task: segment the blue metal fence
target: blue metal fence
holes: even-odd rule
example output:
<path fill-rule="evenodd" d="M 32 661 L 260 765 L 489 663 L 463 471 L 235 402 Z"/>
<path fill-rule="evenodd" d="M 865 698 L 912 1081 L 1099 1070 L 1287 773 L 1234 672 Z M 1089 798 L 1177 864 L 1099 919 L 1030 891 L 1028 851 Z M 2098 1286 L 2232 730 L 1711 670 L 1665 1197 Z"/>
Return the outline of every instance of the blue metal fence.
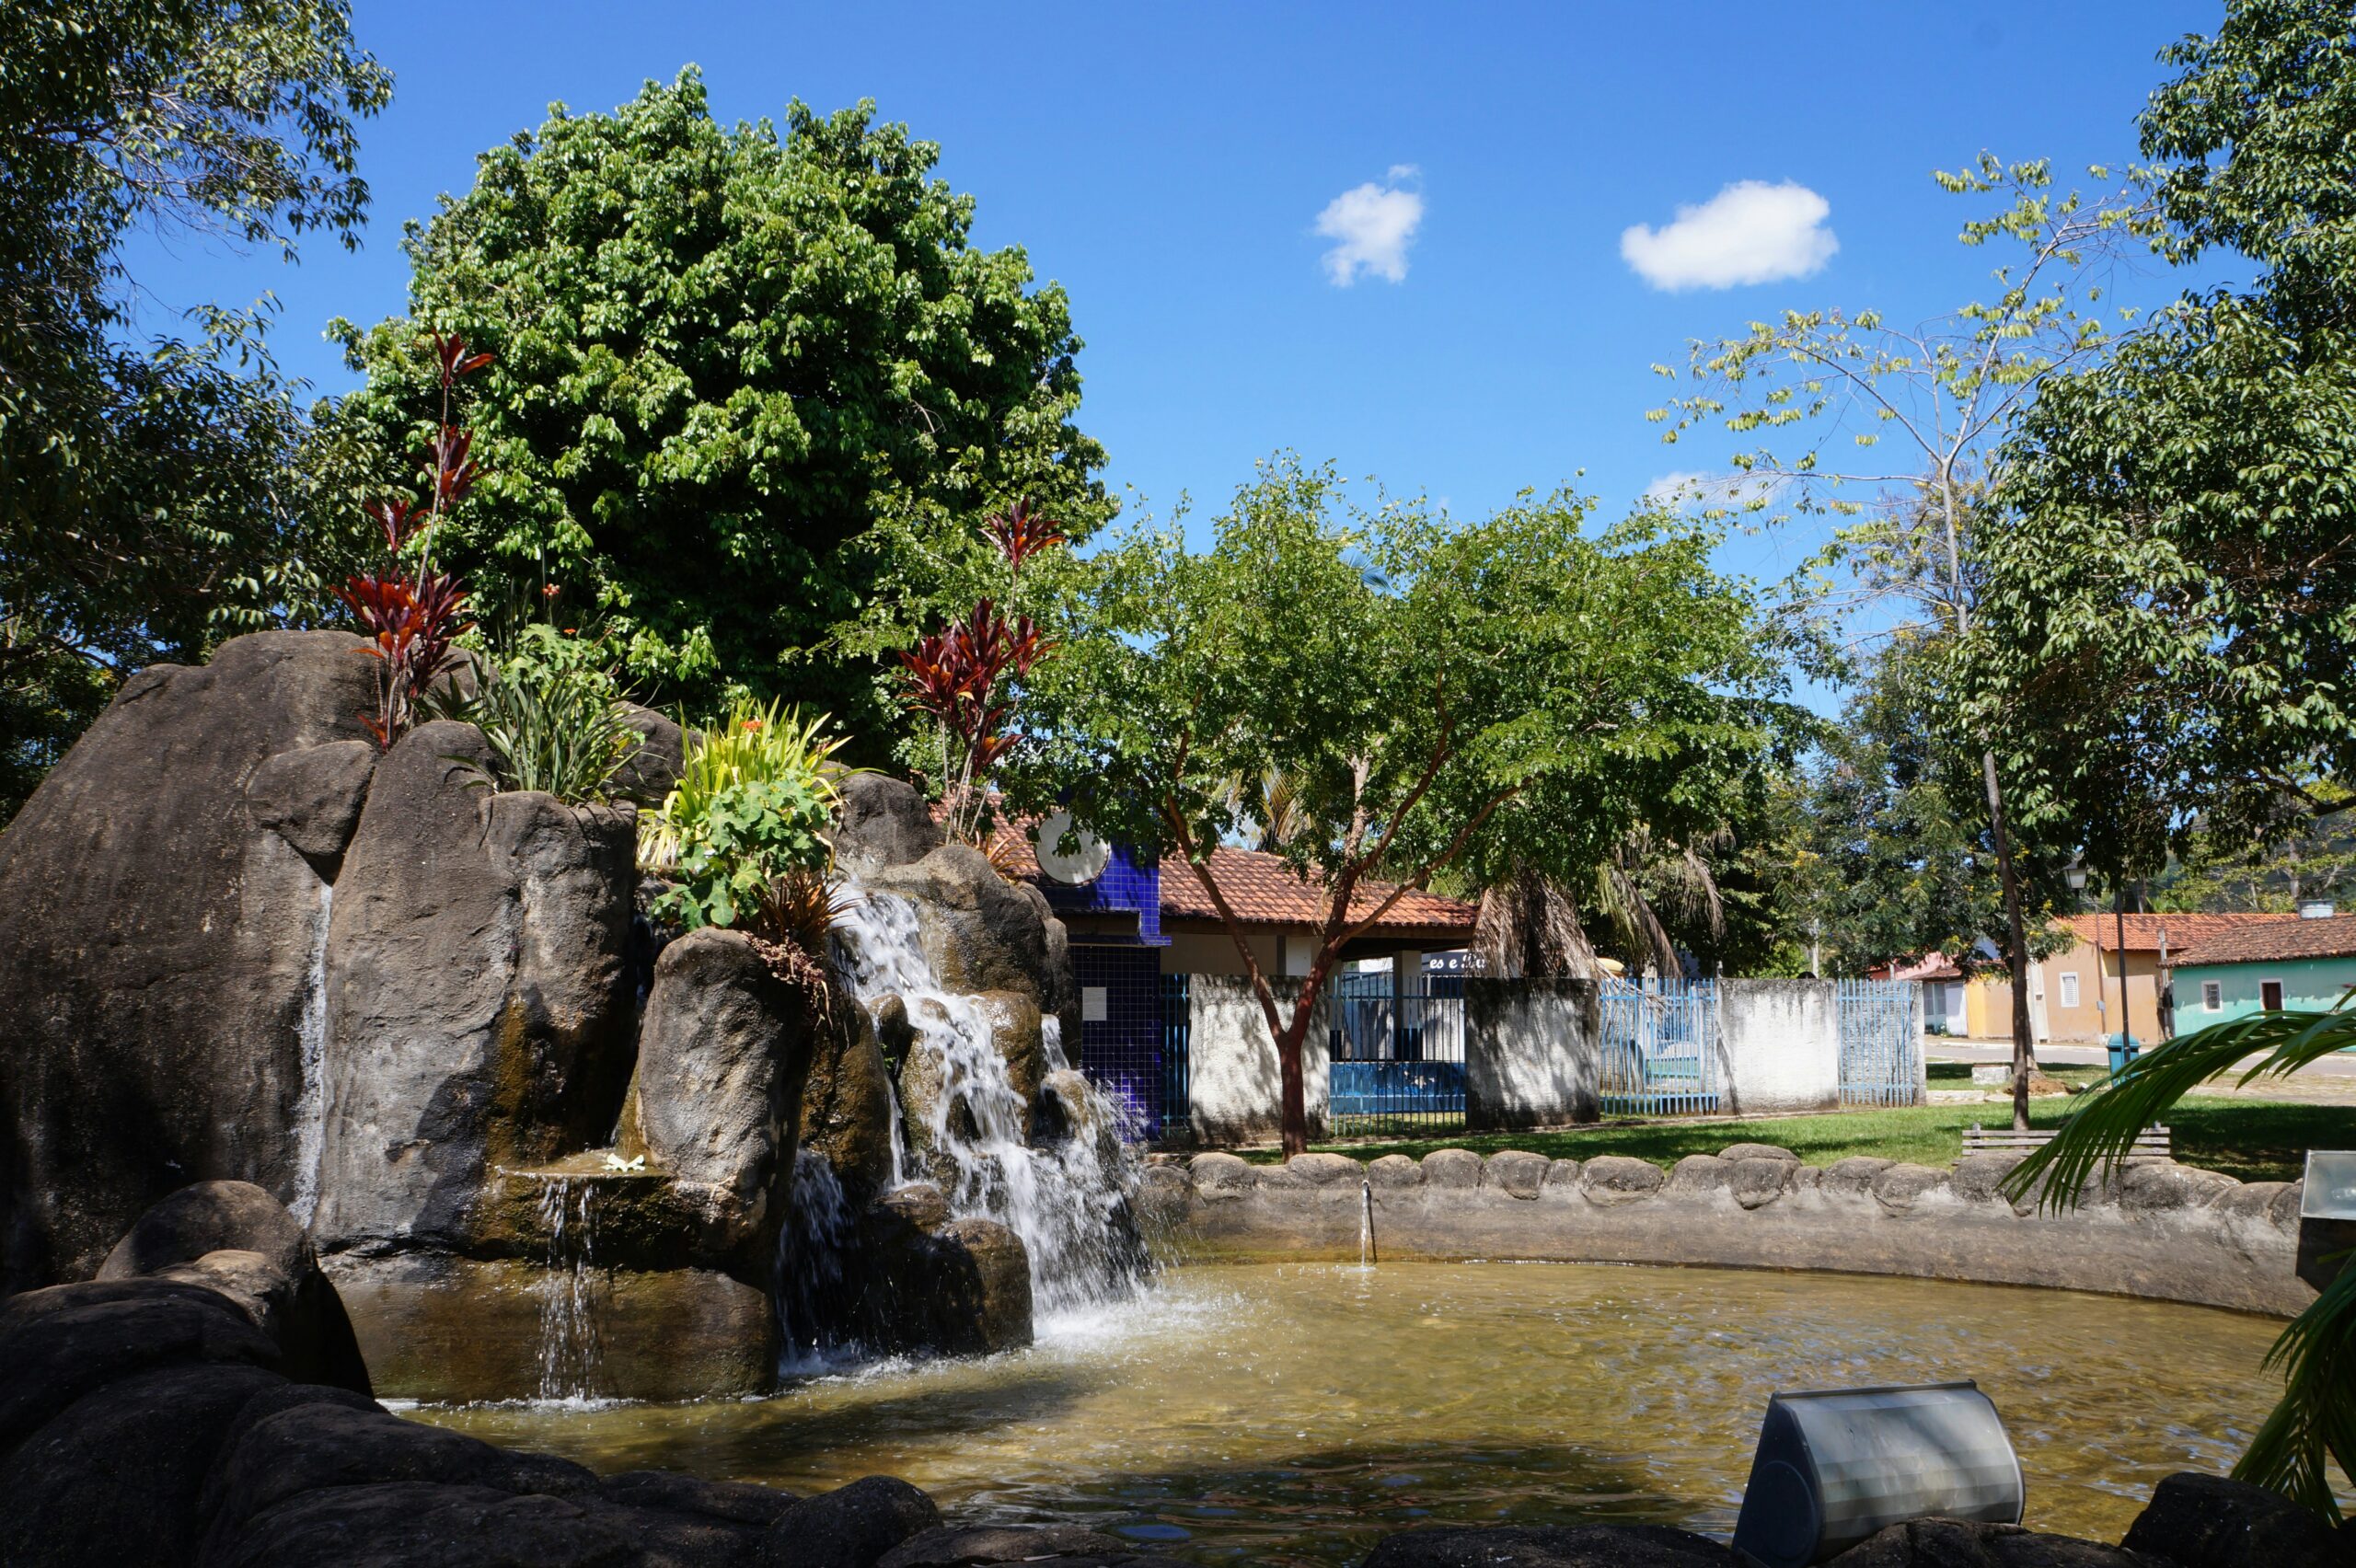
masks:
<path fill-rule="evenodd" d="M 1601 1112 L 1609 1115 L 1689 1115 L 1715 1113 L 1722 1102 L 1716 984 L 1710 980 L 1651 979 L 1637 981 L 1606 977 L 1601 983 L 1602 1043 L 1599 1095 Z"/>
<path fill-rule="evenodd" d="M 1922 1103 L 1923 1088 L 1920 984 L 1912 981 L 1839 980 L 1837 997 L 1841 1055 L 1839 1099 L 1845 1105 L 1910 1105 Z"/>
<path fill-rule="evenodd" d="M 1397 976 L 1384 971 L 1337 974 L 1327 985 L 1330 1009 L 1328 1122 L 1335 1135 L 1374 1133 L 1392 1128 L 1445 1129 L 1463 1126 L 1465 1113 L 1464 1018 L 1463 985 L 1461 976 Z"/>
<path fill-rule="evenodd" d="M 1187 974 L 1165 974 L 1161 978 L 1163 1046 L 1161 1056 L 1163 1082 L 1161 1137 L 1183 1137 L 1191 1132 L 1191 990 Z"/>

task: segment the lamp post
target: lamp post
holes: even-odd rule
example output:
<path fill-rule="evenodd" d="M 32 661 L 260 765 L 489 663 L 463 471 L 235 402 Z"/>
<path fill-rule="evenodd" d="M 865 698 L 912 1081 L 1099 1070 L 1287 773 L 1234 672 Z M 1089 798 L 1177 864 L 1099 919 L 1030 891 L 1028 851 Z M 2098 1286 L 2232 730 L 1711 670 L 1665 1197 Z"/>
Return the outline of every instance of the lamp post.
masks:
<path fill-rule="evenodd" d="M 2121 1006 L 2119 1039 L 2121 1066 L 2132 1059 L 2135 1050 L 2129 1010 L 2128 962 L 2124 930 L 2124 895 L 2127 878 L 2122 870 L 2115 880 L 2115 916 L 2118 937 L 2118 961 L 2119 971 L 2119 990 Z"/>

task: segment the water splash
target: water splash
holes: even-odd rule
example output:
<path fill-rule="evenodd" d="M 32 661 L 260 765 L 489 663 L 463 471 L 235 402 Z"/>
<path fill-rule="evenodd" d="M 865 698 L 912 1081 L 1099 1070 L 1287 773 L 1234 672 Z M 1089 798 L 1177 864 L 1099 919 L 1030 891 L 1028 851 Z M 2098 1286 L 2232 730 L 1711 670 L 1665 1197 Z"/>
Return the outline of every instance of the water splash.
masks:
<path fill-rule="evenodd" d="M 1374 1203 L 1370 1182 L 1363 1182 L 1362 1186 L 1362 1205 L 1360 1236 L 1360 1268 L 1371 1268 L 1377 1261 L 1376 1240 L 1374 1223 Z"/>
<path fill-rule="evenodd" d="M 1045 1014 L 1041 1020 L 1042 1042 L 1044 1053 L 1050 1071 L 1068 1070 L 1072 1066 L 1064 1050 L 1062 1040 L 1061 1019 L 1052 1014 Z"/>
<path fill-rule="evenodd" d="M 900 896 L 870 894 L 836 923 L 836 960 L 853 997 L 872 1015 L 893 996 L 905 1006 L 914 1037 L 901 1077 L 917 1070 L 930 1079 L 930 1095 L 918 1107 L 930 1173 L 941 1184 L 954 1216 L 995 1219 L 1019 1235 L 1028 1253 L 1035 1309 L 1042 1315 L 1084 1309 L 1131 1294 L 1141 1276 L 1143 1261 L 1128 1205 L 1137 1164 L 1116 1104 L 1074 1074 L 1056 1080 L 1067 1126 L 1043 1146 L 1030 1143 L 1034 1105 L 1016 1087 L 998 1043 L 996 1010 L 983 999 L 945 991 L 924 955 L 914 905 Z M 1048 1060 L 1063 1060 L 1058 1029 Z M 895 1094 L 895 1147 L 897 1159 L 900 1108 Z"/>
<path fill-rule="evenodd" d="M 537 1216 L 547 1240 L 544 1274 L 538 1287 L 541 1293 L 538 1398 L 544 1401 L 595 1399 L 604 1359 L 596 1312 L 601 1284 L 595 1261 L 598 1182 L 591 1179 L 544 1174 Z"/>
<path fill-rule="evenodd" d="M 323 1155 L 325 1113 L 324 1058 L 327 1020 L 326 961 L 334 889 L 332 883 L 321 882 L 298 1027 L 298 1094 L 291 1115 L 295 1142 L 292 1194 L 286 1207 L 298 1224 L 308 1227 L 318 1204 Z"/>

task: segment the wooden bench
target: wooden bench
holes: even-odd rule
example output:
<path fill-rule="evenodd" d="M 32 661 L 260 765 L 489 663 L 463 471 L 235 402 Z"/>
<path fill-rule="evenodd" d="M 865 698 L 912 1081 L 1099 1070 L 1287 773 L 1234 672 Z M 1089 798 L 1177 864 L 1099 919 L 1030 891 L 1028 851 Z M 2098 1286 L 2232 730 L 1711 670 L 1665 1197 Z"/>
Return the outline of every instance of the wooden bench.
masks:
<path fill-rule="evenodd" d="M 2030 1153 L 2041 1147 L 2054 1137 L 2053 1130 L 2017 1130 L 2008 1127 L 1988 1129 L 1975 1124 L 1963 1134 L 1962 1152 L 1965 1157 L 1986 1153 Z M 2139 1132 L 2125 1159 L 2173 1159 L 2168 1127 L 2154 1124 Z"/>

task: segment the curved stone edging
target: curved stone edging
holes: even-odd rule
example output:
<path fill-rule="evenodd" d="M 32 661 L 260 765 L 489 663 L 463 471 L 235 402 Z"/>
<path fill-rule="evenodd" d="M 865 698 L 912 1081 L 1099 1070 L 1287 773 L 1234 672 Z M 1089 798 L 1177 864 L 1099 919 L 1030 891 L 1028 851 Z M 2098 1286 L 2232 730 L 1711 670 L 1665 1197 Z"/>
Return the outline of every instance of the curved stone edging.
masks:
<path fill-rule="evenodd" d="M 1301 1156 L 1282 1166 L 1253 1166 L 1230 1154 L 1149 1168 L 1140 1201 L 1151 1219 L 1192 1258 L 1357 1258 L 1364 1193 L 1371 1188 L 1378 1253 L 1382 1260 L 1609 1262 L 1837 1271 L 2078 1289 L 2291 1316 L 2316 1295 L 2297 1275 L 2299 1183 L 2251 1183 L 2166 1160 L 2131 1161 L 2112 1181 L 2090 1182 L 2079 1208 L 2058 1216 L 2006 1201 L 1995 1189 L 2020 1157 L 1976 1155 L 1942 1169 L 1855 1157 L 1819 1170 L 1772 1146 L 1738 1143 L 1718 1155 L 1690 1155 L 1667 1172 L 1646 1161 L 1609 1154 L 1582 1162 L 1514 1150 L 1484 1158 L 1462 1148 L 1361 1162 L 1334 1153 Z"/>

